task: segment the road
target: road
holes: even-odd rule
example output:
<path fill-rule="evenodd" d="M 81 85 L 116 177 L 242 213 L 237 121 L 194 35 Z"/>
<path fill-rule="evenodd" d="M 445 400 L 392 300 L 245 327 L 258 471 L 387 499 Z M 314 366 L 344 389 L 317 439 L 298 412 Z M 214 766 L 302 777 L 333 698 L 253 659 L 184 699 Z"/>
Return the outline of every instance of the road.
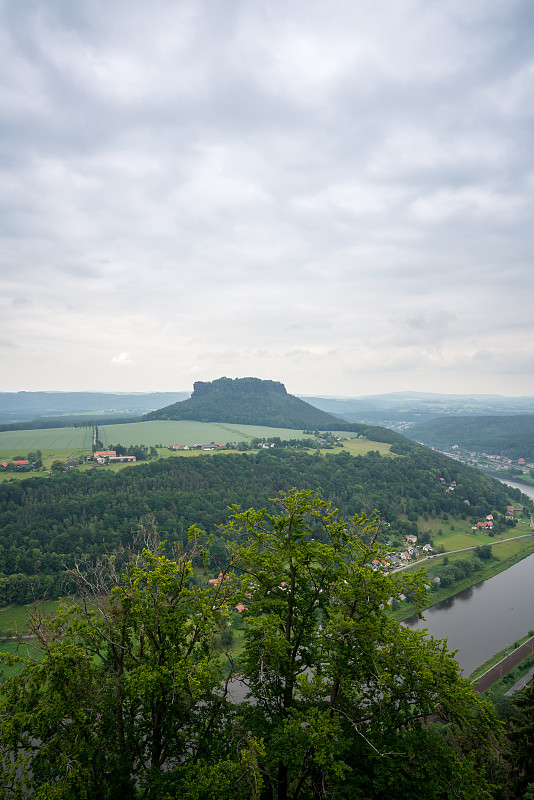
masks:
<path fill-rule="evenodd" d="M 448 556 L 455 553 L 467 552 L 481 546 L 479 542 L 478 544 L 470 547 L 458 549 L 453 551 L 446 551 L 443 553 L 436 553 L 417 560 L 416 562 L 411 561 L 396 568 L 391 572 L 396 572 L 422 563 L 437 557 Z M 534 534 L 524 534 L 519 536 L 498 540 L 493 539 L 487 543 L 491 546 L 496 546 L 504 542 L 525 538 L 529 538 Z M 531 516 L 531 523 L 534 531 L 534 522 Z"/>

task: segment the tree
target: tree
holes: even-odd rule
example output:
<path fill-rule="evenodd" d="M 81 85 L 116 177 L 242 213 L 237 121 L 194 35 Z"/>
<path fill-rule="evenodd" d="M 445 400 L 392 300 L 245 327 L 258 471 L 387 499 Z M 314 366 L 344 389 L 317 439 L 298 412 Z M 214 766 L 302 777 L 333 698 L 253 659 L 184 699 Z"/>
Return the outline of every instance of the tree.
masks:
<path fill-rule="evenodd" d="M 534 797 L 534 683 L 531 682 L 513 701 L 520 713 L 509 721 L 509 737 L 511 741 L 510 763 L 513 769 L 513 798 L 527 798 Z"/>
<path fill-rule="evenodd" d="M 198 531 L 193 529 L 188 552 L 170 561 L 152 546 L 126 560 L 122 575 L 117 568 L 125 553 L 96 564 L 89 572 L 76 571 L 81 604 L 63 607 L 51 620 L 33 610 L 28 630 L 36 637 L 37 658 L 17 656 L 6 659 L 20 671 L 4 683 L 0 695 L 0 738 L 2 750 L 14 754 L 10 766 L 5 762 L 0 798 L 24 796 L 28 785 L 34 798 L 152 798 L 175 797 L 193 798 L 226 797 L 253 797 L 255 791 L 248 784 L 249 774 L 254 780 L 257 745 L 241 732 L 240 741 L 226 734 L 226 685 L 211 642 L 228 615 L 226 608 L 227 588 L 218 586 L 217 591 L 190 588 L 193 558 L 199 556 Z"/>
<path fill-rule="evenodd" d="M 340 520 L 336 510 L 309 491 L 292 491 L 273 500 L 272 512 L 234 509 L 225 532 L 233 538 L 232 557 L 216 587 L 195 587 L 191 580 L 193 559 L 205 558 L 198 529 L 192 528 L 188 550 L 168 560 L 149 540 L 140 554 L 120 552 L 96 563 L 89 571 L 74 569 L 81 603 L 65 606 L 50 621 L 34 611 L 30 623 L 41 658 L 7 657 L 20 671 L 5 681 L 0 690 L 0 746 L 7 757 L 0 798 L 22 796 L 29 788 L 34 798 L 116 800 L 124 798 L 212 800 L 316 800 L 327 797 L 402 800 L 406 798 L 488 798 L 487 783 L 476 758 L 492 746 L 495 723 L 489 708 L 463 679 L 444 642 L 433 641 L 392 621 L 384 609 L 402 593 L 423 602 L 422 576 L 387 575 L 373 565 L 383 554 L 378 544 L 378 518 L 355 517 L 347 523 Z M 226 674 L 220 636 L 238 600 L 244 604 L 240 685 L 249 692 L 243 702 L 230 704 L 226 695 L 232 675 Z M 470 755 L 428 723 L 438 715 L 453 730 L 468 731 Z"/>
<path fill-rule="evenodd" d="M 478 558 L 485 560 L 490 560 L 493 556 L 491 545 L 482 545 L 475 548 L 475 553 Z"/>
<path fill-rule="evenodd" d="M 279 513 L 236 510 L 228 528 L 233 538 L 245 540 L 234 546 L 234 567 L 242 573 L 245 603 L 245 647 L 241 666 L 253 705 L 245 704 L 239 709 L 246 728 L 263 734 L 267 753 L 262 761 L 265 797 L 279 800 L 333 796 L 348 797 L 408 797 L 427 798 L 431 773 L 434 797 L 490 797 L 485 779 L 477 775 L 468 756 L 457 753 L 423 724 L 429 716 L 438 714 L 452 725 L 468 728 L 482 750 L 490 742 L 495 724 L 490 710 L 459 675 L 459 668 L 443 642 L 432 641 L 391 621 L 384 610 L 390 598 L 405 593 L 422 602 L 422 577 L 393 577 L 373 568 L 373 561 L 382 555 L 377 544 L 378 522 L 359 515 L 347 524 L 338 519 L 337 512 L 311 492 L 291 492 L 276 499 Z"/>

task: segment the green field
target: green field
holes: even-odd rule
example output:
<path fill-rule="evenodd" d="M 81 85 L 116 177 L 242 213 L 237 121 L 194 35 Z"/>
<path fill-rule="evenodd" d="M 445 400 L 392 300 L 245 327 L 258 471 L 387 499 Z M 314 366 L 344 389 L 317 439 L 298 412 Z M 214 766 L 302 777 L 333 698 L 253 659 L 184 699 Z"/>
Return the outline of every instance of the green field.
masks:
<path fill-rule="evenodd" d="M 388 454 L 395 458 L 395 454 L 390 453 L 391 444 L 364 439 L 354 438 L 349 441 L 342 442 L 344 449 L 354 456 L 363 455 L 371 451 L 377 451 L 382 455 Z"/>
<path fill-rule="evenodd" d="M 212 452 L 190 451 L 175 452 L 165 448 L 173 445 L 222 444 L 229 442 L 251 442 L 256 438 L 268 440 L 276 436 L 283 440 L 311 438 L 300 430 L 225 423 L 206 423 L 186 420 L 176 421 L 156 421 L 106 425 L 98 426 L 98 432 L 104 448 L 119 444 L 127 447 L 133 445 L 162 446 L 158 454 L 161 458 L 174 454 L 182 456 L 212 455 L 217 454 Z M 70 427 L 0 432 L 0 460 L 10 460 L 19 455 L 24 456 L 31 451 L 42 450 L 43 470 L 35 472 L 0 472 L 0 482 L 8 480 L 20 480 L 32 477 L 47 477 L 52 462 L 56 459 L 66 461 L 70 458 L 92 453 L 92 428 L 74 428 Z M 391 445 L 364 439 L 358 439 L 357 434 L 339 432 L 351 439 L 342 444 L 351 455 L 363 455 L 372 450 L 378 451 L 383 455 L 389 453 Z M 118 470 L 132 465 L 119 464 L 106 466 L 108 470 Z M 83 470 L 94 468 L 92 463 L 79 468 Z"/>
<path fill-rule="evenodd" d="M 5 635 L 8 631 L 13 635 L 25 632 L 27 623 L 32 606 L 11 605 L 5 608 L 0 608 L 0 635 Z M 57 609 L 59 601 L 48 600 L 46 601 L 39 601 L 38 605 L 43 614 L 53 614 Z"/>
<path fill-rule="evenodd" d="M 15 455 L 25 455 L 31 451 L 41 450 L 44 456 L 61 452 L 65 454 L 80 450 L 91 450 L 92 444 L 92 428 L 53 428 L 0 432 L 0 457 L 5 459 L 11 458 Z"/>
<path fill-rule="evenodd" d="M 481 544 L 496 544 L 504 540 L 521 536 L 531 533 L 530 523 L 526 521 L 519 522 L 515 527 L 507 528 L 505 532 L 491 536 L 487 533 L 472 530 L 472 522 L 465 520 L 454 520 L 444 521 L 438 518 L 433 520 L 425 521 L 423 517 L 419 517 L 417 524 L 420 532 L 430 532 L 434 541 L 435 546 L 442 545 L 448 551 L 472 547 Z"/>
<path fill-rule="evenodd" d="M 283 440 L 309 438 L 309 435 L 298 430 L 226 423 L 207 423 L 185 420 L 174 421 L 156 420 L 154 421 L 98 426 L 99 437 L 106 448 L 111 444 L 156 446 L 158 443 L 164 446 L 177 445 L 188 445 L 214 443 L 224 444 L 228 442 L 249 442 L 256 438 L 268 438 L 277 437 Z M 367 441 L 368 449 L 379 449 L 375 442 L 371 448 Z"/>

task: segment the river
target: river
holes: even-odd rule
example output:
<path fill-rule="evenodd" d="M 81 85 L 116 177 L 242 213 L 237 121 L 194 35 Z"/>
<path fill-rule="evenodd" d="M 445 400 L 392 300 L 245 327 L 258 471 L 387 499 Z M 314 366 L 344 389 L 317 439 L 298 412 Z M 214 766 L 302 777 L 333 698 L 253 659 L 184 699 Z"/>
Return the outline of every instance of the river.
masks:
<path fill-rule="evenodd" d="M 426 629 L 434 638 L 447 639 L 450 650 L 457 650 L 456 659 L 466 676 L 500 650 L 511 645 L 534 627 L 534 553 L 503 572 L 454 596 L 424 611 L 424 621 L 415 617 L 405 622 L 412 629 Z M 534 491 L 532 487 L 506 482 L 529 496 L 534 499 Z"/>

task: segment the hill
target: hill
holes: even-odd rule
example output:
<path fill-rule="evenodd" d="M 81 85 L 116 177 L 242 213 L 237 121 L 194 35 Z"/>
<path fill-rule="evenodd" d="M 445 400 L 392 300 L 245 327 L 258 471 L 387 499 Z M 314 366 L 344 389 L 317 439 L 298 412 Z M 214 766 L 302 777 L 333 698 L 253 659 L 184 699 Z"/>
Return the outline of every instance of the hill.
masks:
<path fill-rule="evenodd" d="M 334 425 L 337 420 L 333 415 L 318 409 L 298 398 L 287 393 L 285 386 L 279 382 L 249 377 L 232 379 L 223 377 L 212 382 L 195 382 L 193 393 L 189 399 L 175 403 L 145 415 L 144 420 L 177 420 L 184 419 L 205 422 L 226 422 L 298 429 L 315 429 Z"/>
<path fill-rule="evenodd" d="M 509 416 L 449 417 L 431 420 L 411 427 L 406 433 L 410 438 L 441 449 L 449 448 L 454 445 L 480 452 L 502 455 L 513 459 L 524 458 L 528 460 L 534 460 L 534 414 Z"/>
<path fill-rule="evenodd" d="M 74 416 L 93 414 L 110 415 L 114 414 L 139 415 L 160 407 L 165 403 L 172 403 L 187 398 L 190 393 L 182 392 L 118 393 L 86 392 L 23 391 L 19 392 L 0 392 L 0 423 L 16 423 L 41 418 L 56 417 L 65 415 Z"/>
<path fill-rule="evenodd" d="M 391 393 L 354 397 L 340 397 L 302 396 L 302 398 L 317 408 L 339 416 L 350 422 L 362 422 L 381 425 L 404 431 L 407 423 L 421 423 L 439 416 L 468 416 L 526 414 L 534 412 L 534 397 L 511 397 L 496 395 L 468 395 L 409 392 Z"/>
<path fill-rule="evenodd" d="M 386 538 L 401 541 L 407 533 L 419 534 L 450 524 L 474 524 L 489 513 L 504 514 L 512 490 L 472 469 L 434 451 L 404 440 L 391 445 L 393 455 L 381 456 L 376 451 L 353 457 L 344 449 L 322 456 L 296 450 L 278 449 L 224 456 L 170 457 L 116 472 L 98 468 L 85 472 L 70 469 L 67 473 L 0 484 L 0 606 L 25 603 L 42 594 L 55 597 L 69 589 L 65 568 L 132 543 L 140 523 L 157 524 L 162 539 L 186 547 L 190 525 L 197 523 L 213 537 L 210 545 L 211 557 L 217 563 L 226 552 L 218 527 L 227 520 L 228 506 L 237 503 L 244 508 L 263 507 L 281 490 L 316 489 L 346 517 L 379 509 Z M 455 481 L 455 491 L 446 490 Z"/>

